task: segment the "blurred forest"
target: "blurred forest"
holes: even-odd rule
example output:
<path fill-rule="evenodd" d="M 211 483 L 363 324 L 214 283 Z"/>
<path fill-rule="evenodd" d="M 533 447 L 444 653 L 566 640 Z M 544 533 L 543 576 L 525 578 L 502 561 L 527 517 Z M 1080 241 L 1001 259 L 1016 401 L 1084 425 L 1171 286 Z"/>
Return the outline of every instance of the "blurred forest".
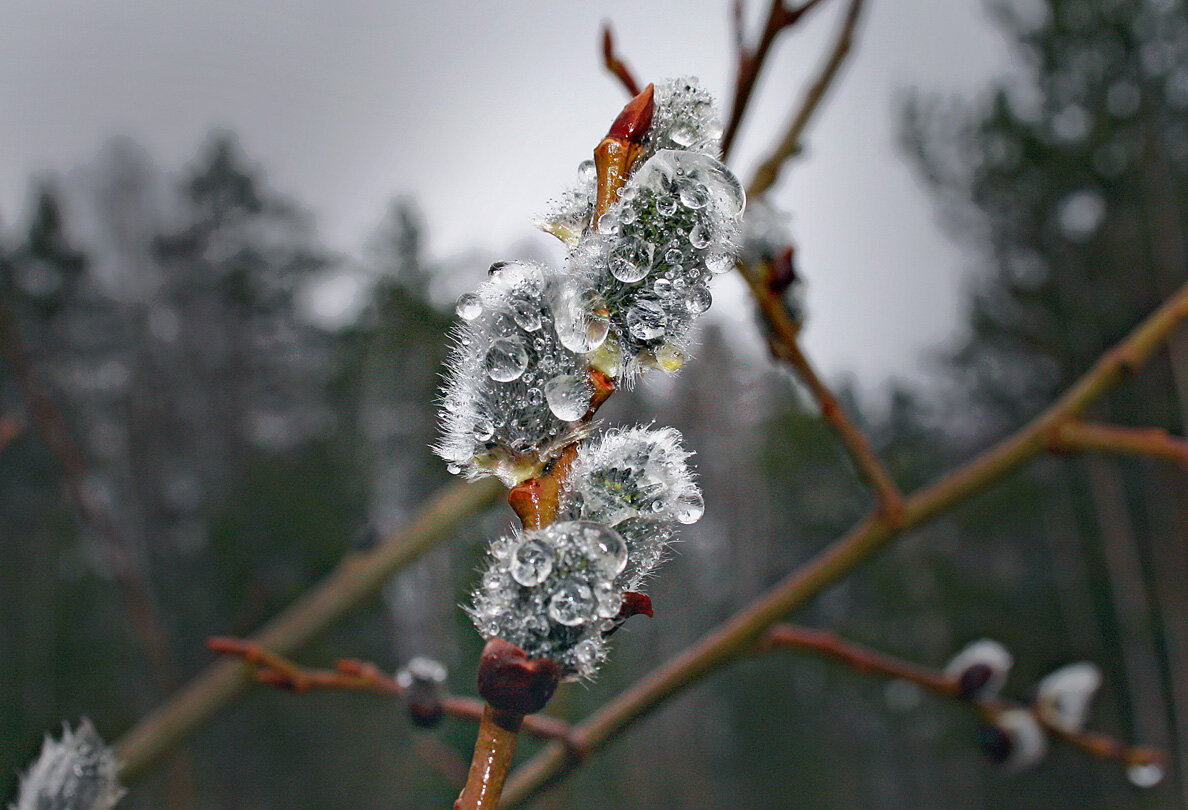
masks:
<path fill-rule="evenodd" d="M 428 449 L 435 437 L 434 398 L 452 310 L 433 297 L 435 278 L 459 271 L 478 280 L 486 269 L 431 260 L 422 249 L 426 229 L 412 200 L 398 198 L 359 257 L 335 255 L 319 244 L 308 215 L 273 189 L 229 133 L 214 133 L 182 172 L 163 171 L 132 141 L 115 140 L 78 171 L 34 180 L 30 208 L 0 246 L 0 651 L 0 772 L 7 797 L 46 731 L 85 714 L 109 742 L 209 660 L 208 635 L 248 635 L 352 551 L 399 526 L 448 475 Z M 1123 769 L 1057 745 L 1039 769 L 1005 778 L 977 750 L 974 719 L 959 706 L 807 656 L 765 655 L 719 673 L 653 715 L 538 805 L 550 807 L 1184 807 L 1188 772 L 1188 485 L 1184 470 L 1157 460 L 1051 455 L 905 539 L 797 618 L 925 665 L 940 666 L 965 643 L 987 635 L 1006 643 L 1018 661 L 1006 692 L 1019 697 L 1056 666 L 1088 658 L 1106 674 L 1091 725 L 1171 753 L 1169 778 L 1149 792 L 1129 785 Z M 933 390 L 895 389 L 878 409 L 843 396 L 906 491 L 926 483 L 1033 416 L 1188 277 L 1188 10 L 1177 0 L 1051 0 L 999 9 L 1023 71 L 974 102 L 914 94 L 903 103 L 903 143 L 971 265 L 966 337 L 943 353 L 941 381 Z M 563 687 L 549 710 L 577 719 L 722 620 L 860 519 L 873 504 L 834 436 L 788 377 L 744 359 L 712 323 L 687 371 L 612 399 L 605 420 L 672 423 L 693 449 L 708 508 L 651 590 L 657 618 L 629 622 L 597 683 Z M 121 807 L 446 807 L 473 742 L 473 726 L 448 719 L 438 731 L 416 731 L 395 702 L 359 694 L 288 695 L 258 687 L 193 737 L 171 764 L 134 788 Z M 471 584 L 483 543 L 512 519 L 500 505 L 394 578 L 383 593 L 300 654 L 311 665 L 354 656 L 394 669 L 417 654 L 445 662 L 451 691 L 470 695 L 480 639 L 457 606 Z M 1165 352 L 1099 406 L 1094 418 L 1183 434 L 1188 417 L 1188 334 L 1180 329 Z M 331 323 L 316 317 L 315 295 L 343 277 L 361 280 L 357 316 Z"/>

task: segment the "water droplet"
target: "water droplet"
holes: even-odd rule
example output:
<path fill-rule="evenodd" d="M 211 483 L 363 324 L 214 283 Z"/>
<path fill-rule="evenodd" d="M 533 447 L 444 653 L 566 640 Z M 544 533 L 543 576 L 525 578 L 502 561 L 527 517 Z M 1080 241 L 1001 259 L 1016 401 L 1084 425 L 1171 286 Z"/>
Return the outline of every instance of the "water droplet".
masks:
<path fill-rule="evenodd" d="M 591 616 L 596 605 L 592 590 L 585 584 L 570 579 L 564 581 L 552 594 L 548 602 L 547 612 L 554 621 L 565 626 L 577 626 L 586 622 Z"/>
<path fill-rule="evenodd" d="M 511 304 L 513 317 L 518 326 L 529 332 L 539 329 L 541 325 L 541 309 L 537 300 L 526 295 L 517 295 L 512 297 Z"/>
<path fill-rule="evenodd" d="M 480 297 L 476 294 L 472 292 L 462 294 L 458 299 L 455 310 L 457 315 L 464 320 L 468 321 L 472 321 L 478 317 L 482 312 L 482 305 Z"/>
<path fill-rule="evenodd" d="M 597 223 L 597 229 L 599 233 L 610 235 L 614 235 L 619 232 L 620 222 L 619 217 L 610 211 L 600 216 Z"/>
<path fill-rule="evenodd" d="M 702 313 L 709 309 L 712 303 L 712 295 L 708 287 L 698 285 L 693 287 L 690 291 L 686 301 L 686 305 L 689 311 L 693 313 Z"/>
<path fill-rule="evenodd" d="M 512 261 L 496 261 L 489 266 L 488 273 L 489 276 L 494 276 L 500 273 L 503 269 L 509 265 L 514 264 Z"/>
<path fill-rule="evenodd" d="M 602 618 L 613 618 L 617 616 L 621 608 L 623 599 L 621 592 L 609 582 L 598 582 L 593 589 L 597 605 L 596 614 Z"/>
<path fill-rule="evenodd" d="M 697 139 L 698 135 L 695 129 L 690 125 L 686 123 L 679 123 L 670 130 L 669 137 L 674 144 L 683 149 L 690 147 Z"/>
<path fill-rule="evenodd" d="M 684 364 L 686 357 L 684 351 L 674 344 L 669 343 L 663 345 L 656 350 L 655 354 L 657 363 L 664 372 L 672 373 L 680 369 Z M 655 505 L 659 505 L 659 500 Z"/>
<path fill-rule="evenodd" d="M 617 246 L 611 251 L 608 262 L 611 274 L 617 279 L 625 283 L 634 283 L 639 281 L 647 275 L 651 267 L 655 246 L 649 242 L 638 242 L 632 241 Z"/>
<path fill-rule="evenodd" d="M 528 389 L 526 396 L 530 405 L 538 406 L 544 402 L 544 396 L 542 390 L 538 387 L 535 386 Z"/>
<path fill-rule="evenodd" d="M 633 224 L 637 219 L 637 212 L 632 206 L 623 206 L 620 212 L 620 222 L 625 225 Z"/>
<path fill-rule="evenodd" d="M 556 555 L 553 549 L 542 541 L 535 539 L 530 539 L 519 545 L 512 555 L 510 566 L 510 574 L 517 583 L 526 587 L 533 587 L 544 581 L 552 572 Z"/>
<path fill-rule="evenodd" d="M 698 183 L 683 185 L 679 192 L 681 204 L 692 210 L 697 210 L 705 207 L 709 200 L 709 195 L 707 189 L 702 185 Z"/>
<path fill-rule="evenodd" d="M 481 442 L 485 442 L 491 439 L 494 431 L 494 426 L 491 420 L 484 418 L 479 418 L 475 423 L 473 433 L 475 439 Z"/>
<path fill-rule="evenodd" d="M 590 160 L 585 160 L 578 165 L 577 174 L 577 179 L 579 183 L 584 185 L 596 182 L 597 171 L 594 161 Z"/>
<path fill-rule="evenodd" d="M 575 291 L 567 291 L 558 301 L 554 311 L 554 327 L 562 346 L 580 355 L 598 349 L 605 340 L 609 331 L 609 317 L 595 310 L 593 302 L 584 301 L 582 295 Z"/>
<path fill-rule="evenodd" d="M 590 522 L 576 522 L 574 526 L 575 538 L 589 561 L 597 570 L 609 577 L 613 577 L 622 572 L 626 565 L 628 551 L 625 542 L 618 532 L 601 524 Z"/>
<path fill-rule="evenodd" d="M 666 278 L 660 278 L 653 284 L 653 288 L 657 295 L 663 298 L 670 296 L 673 294 L 674 289 L 672 281 Z"/>
<path fill-rule="evenodd" d="M 705 257 L 705 264 L 710 271 L 715 274 L 722 274 L 734 268 L 735 264 L 733 257 L 726 253 L 712 253 Z"/>
<path fill-rule="evenodd" d="M 596 641 L 590 637 L 582 641 L 574 647 L 574 657 L 580 667 L 591 667 L 596 663 L 598 655 L 598 646 Z"/>
<path fill-rule="evenodd" d="M 461 473 L 463 469 L 461 465 L 455 462 L 450 462 L 452 463 L 447 464 L 447 470 L 450 474 L 457 475 Z"/>
<path fill-rule="evenodd" d="M 499 382 L 512 382 L 522 375 L 528 364 L 528 354 L 521 341 L 514 338 L 499 338 L 492 342 L 485 355 L 485 367 L 490 378 Z"/>
<path fill-rule="evenodd" d="M 589 408 L 592 392 L 587 382 L 578 375 L 558 375 L 544 384 L 543 391 L 550 410 L 557 418 L 566 421 L 574 421 L 581 418 Z"/>
<path fill-rule="evenodd" d="M 696 224 L 691 230 L 689 234 L 689 239 L 692 246 L 698 249 L 705 249 L 710 243 L 710 237 L 707 231 L 701 224 Z"/>
<path fill-rule="evenodd" d="M 661 336 L 667 323 L 667 316 L 660 304 L 655 301 L 644 299 L 638 301 L 628 309 L 626 316 L 626 324 L 631 335 L 639 340 L 650 340 Z"/>
<path fill-rule="evenodd" d="M 664 258 L 667 264 L 674 265 L 679 265 L 682 261 L 684 256 L 683 251 L 675 247 L 667 249 Z"/>
<path fill-rule="evenodd" d="M 657 199 L 656 204 L 656 211 L 663 216 L 672 216 L 676 212 L 678 205 L 677 201 L 674 197 L 668 196 L 664 196 Z"/>
<path fill-rule="evenodd" d="M 698 490 L 692 489 L 681 494 L 676 501 L 674 515 L 679 522 L 686 525 L 697 522 L 704 513 L 704 500 Z"/>
<path fill-rule="evenodd" d="M 1139 788 L 1151 788 L 1159 784 L 1164 776 L 1164 769 L 1157 763 L 1151 762 L 1149 763 L 1135 763 L 1128 766 L 1126 773 L 1130 782 Z"/>

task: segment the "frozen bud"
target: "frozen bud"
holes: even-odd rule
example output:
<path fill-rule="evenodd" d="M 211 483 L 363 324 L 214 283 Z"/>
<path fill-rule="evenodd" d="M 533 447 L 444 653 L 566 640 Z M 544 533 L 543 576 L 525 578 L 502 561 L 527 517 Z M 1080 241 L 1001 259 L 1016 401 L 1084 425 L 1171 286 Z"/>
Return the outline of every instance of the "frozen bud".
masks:
<path fill-rule="evenodd" d="M 442 437 L 434 450 L 451 464 L 451 469 L 472 478 L 493 473 L 510 486 L 534 475 L 564 445 L 576 437 L 574 423 L 586 413 L 594 390 L 588 381 L 589 363 L 581 354 L 599 345 L 591 325 L 597 316 L 587 314 L 597 302 L 577 288 L 579 280 L 561 276 L 545 266 L 527 262 L 502 262 L 478 290 L 459 299 L 459 321 L 453 332 L 454 345 L 449 357 L 441 399 L 440 421 Z M 575 350 L 571 338 L 574 317 L 581 317 L 584 343 Z"/>
<path fill-rule="evenodd" d="M 1051 726 L 1067 732 L 1078 732 L 1085 726 L 1090 704 L 1101 683 L 1102 678 L 1100 668 L 1089 662 L 1078 662 L 1054 671 L 1043 679 L 1038 686 L 1035 705 L 1040 717 Z"/>
<path fill-rule="evenodd" d="M 522 649 L 530 659 L 548 658 L 557 662 L 564 677 L 591 677 L 605 655 L 604 635 L 620 611 L 624 592 L 618 581 L 628 564 L 628 545 L 620 533 L 606 524 L 580 520 L 563 520 L 545 528 L 497 540 L 492 546 L 489 564 L 475 593 L 470 613 L 480 633 L 489 639 L 497 637 Z"/>
<path fill-rule="evenodd" d="M 397 673 L 396 682 L 404 690 L 402 697 L 409 710 L 410 717 L 415 725 L 422 727 L 433 727 L 439 723 L 443 715 L 442 697 L 443 693 L 442 685 L 447 677 L 447 671 L 444 665 L 433 659 L 422 657 L 414 657 Z"/>
<path fill-rule="evenodd" d="M 126 792 L 116 780 L 117 764 L 111 750 L 107 748 L 89 720 L 84 718 L 75 731 L 64 725 L 61 740 L 54 740 L 47 735 L 37 760 L 21 778 L 18 798 L 11 810 L 108 810 L 116 805 Z"/>
<path fill-rule="evenodd" d="M 722 131 L 717 107 L 711 94 L 701 86 L 697 77 L 679 77 L 661 82 L 655 87 L 652 123 L 644 142 L 646 158 L 662 149 L 675 149 L 697 152 L 716 158 L 721 157 L 720 140 Z"/>
<path fill-rule="evenodd" d="M 1016 773 L 1038 765 L 1047 753 L 1048 745 L 1045 733 L 1033 714 L 1026 709 L 1010 709 L 1001 712 L 990 723 L 979 727 L 979 742 L 985 754 L 993 761 L 1001 765 L 1007 772 Z"/>
<path fill-rule="evenodd" d="M 581 447 L 563 487 L 562 514 L 572 519 L 593 521 L 614 527 L 627 543 L 628 562 L 618 583 L 626 590 L 637 590 L 662 559 L 678 525 L 695 522 L 704 510 L 701 494 L 687 463 L 690 453 L 683 448 L 681 434 L 673 428 L 653 429 L 635 426 L 629 429 L 609 431 L 598 440 L 588 442 Z"/>
<path fill-rule="evenodd" d="M 996 696 L 1001 692 L 1013 663 L 1013 657 L 1003 645 L 987 638 L 971 643 L 959 652 L 945 667 L 945 675 L 957 682 L 959 697 L 969 700 Z"/>

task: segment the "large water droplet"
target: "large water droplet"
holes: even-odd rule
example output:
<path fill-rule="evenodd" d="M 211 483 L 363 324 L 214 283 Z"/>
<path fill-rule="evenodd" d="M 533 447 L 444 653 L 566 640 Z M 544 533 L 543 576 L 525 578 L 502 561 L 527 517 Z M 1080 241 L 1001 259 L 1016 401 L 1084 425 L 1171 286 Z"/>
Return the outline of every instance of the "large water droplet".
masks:
<path fill-rule="evenodd" d="M 690 290 L 686 300 L 686 305 L 689 311 L 693 313 L 702 313 L 709 309 L 712 303 L 712 295 L 708 287 L 697 285 Z"/>
<path fill-rule="evenodd" d="M 482 305 L 480 297 L 476 294 L 472 292 L 462 294 L 458 299 L 455 310 L 457 315 L 464 320 L 471 321 L 477 318 L 482 312 Z"/>
<path fill-rule="evenodd" d="M 656 211 L 663 216 L 672 216 L 676 212 L 678 205 L 676 198 L 672 196 L 660 196 L 656 202 Z"/>
<path fill-rule="evenodd" d="M 512 316 L 519 327 L 530 332 L 539 329 L 541 325 L 541 307 L 537 300 L 527 295 L 514 295 L 511 299 Z"/>
<path fill-rule="evenodd" d="M 1159 784 L 1164 776 L 1164 769 L 1157 763 L 1151 762 L 1149 763 L 1135 763 L 1128 766 L 1126 773 L 1130 782 L 1139 788 L 1151 788 Z"/>
<path fill-rule="evenodd" d="M 700 224 L 696 224 L 690 231 L 689 236 L 690 243 L 694 248 L 701 249 L 707 248 L 711 240 L 707 229 Z"/>
<path fill-rule="evenodd" d="M 679 123 L 670 130 L 669 135 L 672 142 L 677 146 L 683 149 L 687 148 L 693 144 L 697 139 L 698 135 L 697 131 L 690 125 L 686 123 Z"/>
<path fill-rule="evenodd" d="M 691 524 L 697 522 L 704 513 L 704 500 L 698 490 L 693 489 L 683 493 L 677 498 L 673 516 L 682 524 Z"/>
<path fill-rule="evenodd" d="M 583 354 L 597 349 L 606 339 L 609 329 L 609 318 L 595 309 L 593 303 L 583 300 L 583 296 L 573 290 L 562 295 L 557 302 L 554 311 L 554 327 L 560 341 L 564 347 L 578 354 Z"/>
<path fill-rule="evenodd" d="M 596 602 L 596 614 L 602 618 L 613 618 L 617 616 L 621 608 L 623 599 L 622 593 L 609 582 L 598 582 L 593 589 Z"/>
<path fill-rule="evenodd" d="M 662 370 L 668 373 L 674 373 L 682 367 L 686 358 L 685 352 L 679 347 L 671 343 L 667 343 L 659 347 L 655 352 L 655 356 L 658 364 Z"/>
<path fill-rule="evenodd" d="M 617 279 L 625 283 L 636 283 L 646 276 L 651 268 L 655 247 L 651 242 L 634 240 L 617 246 L 611 251 L 608 263 L 611 274 Z"/>
<path fill-rule="evenodd" d="M 661 336 L 667 323 L 667 316 L 659 303 L 645 299 L 637 302 L 628 309 L 626 316 L 626 324 L 631 335 L 639 340 L 650 340 Z"/>
<path fill-rule="evenodd" d="M 491 439 L 494 431 L 494 425 L 491 420 L 481 417 L 474 423 L 473 434 L 475 439 L 481 442 L 485 442 Z"/>
<path fill-rule="evenodd" d="M 485 367 L 490 378 L 499 382 L 512 382 L 522 375 L 528 364 L 528 353 L 520 340 L 513 338 L 499 338 L 492 342 L 485 355 Z"/>
<path fill-rule="evenodd" d="M 715 274 L 722 274 L 734 268 L 735 264 L 734 258 L 728 254 L 719 252 L 710 254 L 705 257 L 705 264 L 710 271 Z"/>
<path fill-rule="evenodd" d="M 563 581 L 550 597 L 547 609 L 548 614 L 555 622 L 567 626 L 578 626 L 592 618 L 596 605 L 594 596 L 589 586 L 571 579 Z"/>
<path fill-rule="evenodd" d="M 679 193 L 679 197 L 682 205 L 692 210 L 698 210 L 705 207 L 709 200 L 709 194 L 706 188 L 698 183 L 690 183 L 682 185 Z"/>
<path fill-rule="evenodd" d="M 579 183 L 584 185 L 596 182 L 597 172 L 594 161 L 590 160 L 585 160 L 580 163 L 577 170 L 577 179 Z"/>
<path fill-rule="evenodd" d="M 574 421 L 580 419 L 589 409 L 592 393 L 590 386 L 584 379 L 576 375 L 557 375 L 544 384 L 543 391 L 550 410 L 557 418 L 566 421 Z"/>
<path fill-rule="evenodd" d="M 513 579 L 522 586 L 531 587 L 539 584 L 548 578 L 553 569 L 556 555 L 552 548 L 539 540 L 531 539 L 524 542 L 517 547 L 511 557 L 510 572 Z"/>
<path fill-rule="evenodd" d="M 607 212 L 600 216 L 597 223 L 597 229 L 599 233 L 609 235 L 614 235 L 618 234 L 620 227 L 620 221 L 617 215 L 611 212 Z"/>
<path fill-rule="evenodd" d="M 671 296 L 674 291 L 674 286 L 671 280 L 667 278 L 660 278 L 653 284 L 653 288 L 657 295 L 663 298 Z"/>
<path fill-rule="evenodd" d="M 682 261 L 685 253 L 676 247 L 671 247 L 666 252 L 664 258 L 666 263 L 670 265 L 679 265 Z"/>
<path fill-rule="evenodd" d="M 609 577 L 613 577 L 622 572 L 626 565 L 628 551 L 625 542 L 618 532 L 595 522 L 575 522 L 573 529 L 575 538 L 590 563 L 600 572 Z"/>

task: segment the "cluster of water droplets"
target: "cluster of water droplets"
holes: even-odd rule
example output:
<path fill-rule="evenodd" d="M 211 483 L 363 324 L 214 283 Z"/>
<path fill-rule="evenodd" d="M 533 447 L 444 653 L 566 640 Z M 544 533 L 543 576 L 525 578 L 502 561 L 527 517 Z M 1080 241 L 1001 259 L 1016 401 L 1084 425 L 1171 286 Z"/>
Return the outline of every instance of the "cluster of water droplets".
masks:
<path fill-rule="evenodd" d="M 611 629 L 621 607 L 623 589 L 615 583 L 628 565 L 629 550 L 626 541 L 617 531 L 605 525 L 588 521 L 559 521 L 543 529 L 501 538 L 491 546 L 490 561 L 474 594 L 470 612 L 477 629 L 485 638 L 497 637 L 523 648 L 532 658 L 547 657 L 557 661 L 566 677 L 590 677 L 605 656 L 604 634 Z"/>
<path fill-rule="evenodd" d="M 490 470 L 510 485 L 534 474 L 558 446 L 573 438 L 574 425 L 588 410 L 593 392 L 589 379 L 589 363 L 581 356 L 599 343 L 599 329 L 604 340 L 609 323 L 588 312 L 587 301 L 571 282 L 545 266 L 527 262 L 502 262 L 492 266 L 490 277 L 477 291 L 460 296 L 456 309 L 459 318 L 443 390 L 441 417 L 443 438 L 435 449 L 451 466 L 451 470 L 475 476 Z"/>
<path fill-rule="evenodd" d="M 47 735 L 37 760 L 22 777 L 17 802 L 9 806 L 14 810 L 111 810 L 126 792 L 117 782 L 117 761 L 89 721 L 84 717 L 76 731 L 64 726 L 61 740 L 54 740 Z"/>
<path fill-rule="evenodd" d="M 733 269 L 746 194 L 735 176 L 715 158 L 695 151 L 660 150 L 635 171 L 622 190 L 619 200 L 599 219 L 598 228 L 579 243 L 570 256 L 571 269 L 599 291 L 617 341 L 621 363 L 603 371 L 629 381 L 641 367 L 656 367 L 670 372 L 680 368 L 688 352 L 690 326 L 713 302 L 708 284 L 714 275 Z"/>
<path fill-rule="evenodd" d="M 722 132 L 719 113 L 711 93 L 700 85 L 697 77 L 680 77 L 664 81 L 656 85 L 654 98 L 655 106 L 652 123 L 645 141 L 645 156 L 649 157 L 660 150 L 671 149 L 699 152 L 716 158 L 720 152 L 719 144 Z"/>
<path fill-rule="evenodd" d="M 679 525 L 695 523 L 704 513 L 704 501 L 687 463 L 690 453 L 683 448 L 680 432 L 673 428 L 654 429 L 638 426 L 630 429 L 611 431 L 581 447 L 567 479 L 561 512 L 565 518 L 597 522 L 612 527 L 624 538 L 628 548 L 628 563 L 617 583 L 626 590 L 637 590 L 663 559 L 665 551 Z"/>

